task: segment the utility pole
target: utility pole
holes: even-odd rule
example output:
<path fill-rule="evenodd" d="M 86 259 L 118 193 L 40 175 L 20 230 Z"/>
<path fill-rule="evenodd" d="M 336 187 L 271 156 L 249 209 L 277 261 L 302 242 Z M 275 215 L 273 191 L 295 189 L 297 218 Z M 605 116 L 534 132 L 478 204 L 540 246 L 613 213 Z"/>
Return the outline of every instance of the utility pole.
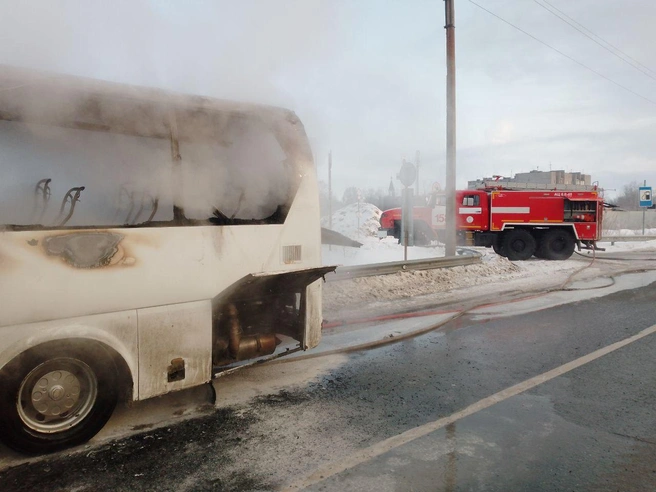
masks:
<path fill-rule="evenodd" d="M 328 186 L 329 202 L 328 206 L 329 212 L 329 229 L 333 230 L 332 229 L 332 187 L 331 189 L 332 183 L 331 179 L 332 165 L 332 151 L 329 151 L 328 162 Z"/>
<path fill-rule="evenodd" d="M 644 237 L 645 233 L 645 217 L 646 207 L 643 207 L 642 210 L 642 234 Z M 643 186 L 647 187 L 646 186 L 646 180 L 643 181 Z"/>
<path fill-rule="evenodd" d="M 415 167 L 416 165 L 416 196 L 418 197 L 420 196 L 419 179 L 420 156 L 420 153 L 418 149 L 416 152 Z"/>
<path fill-rule="evenodd" d="M 445 242 L 445 256 L 455 256 L 456 248 L 455 205 L 456 143 L 456 101 L 455 46 L 455 27 L 454 0 L 445 0 L 446 57 L 447 61 L 447 151 L 446 174 L 446 219 Z"/>

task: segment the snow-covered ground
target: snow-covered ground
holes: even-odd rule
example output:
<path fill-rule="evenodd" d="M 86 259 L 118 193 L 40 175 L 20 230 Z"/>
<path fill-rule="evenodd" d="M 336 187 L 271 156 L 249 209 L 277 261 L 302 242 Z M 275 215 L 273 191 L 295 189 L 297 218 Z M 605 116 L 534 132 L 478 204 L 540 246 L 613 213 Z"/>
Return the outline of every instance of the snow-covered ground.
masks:
<path fill-rule="evenodd" d="M 355 203 L 342 208 L 333 213 L 332 230 L 340 233 L 363 244 L 360 248 L 324 245 L 321 250 L 324 265 L 342 265 L 346 266 L 399 261 L 404 260 L 404 249 L 393 236 L 380 240 L 377 235 L 380 225 L 379 221 L 382 211 L 374 205 L 367 203 Z M 432 247 L 408 247 L 408 260 L 431 258 L 444 256 L 444 249 L 442 245 Z M 323 217 L 321 223 L 323 227 L 329 227 L 328 217 Z"/>
<path fill-rule="evenodd" d="M 377 234 L 381 210 L 369 203 L 355 203 L 339 209 L 333 214 L 332 229 L 364 245 L 358 248 L 322 245 L 322 252 L 323 264 L 328 265 L 337 265 L 348 266 L 377 263 L 400 261 L 404 260 L 404 248 L 392 237 L 378 239 Z M 444 257 L 444 246 L 439 244 L 431 247 L 408 247 L 407 255 L 409 260 Z M 610 243 L 600 243 L 600 247 L 606 248 L 607 252 L 630 251 L 644 249 L 651 249 L 656 247 L 656 241 L 646 241 L 644 242 L 616 242 L 612 247 Z M 603 235 L 641 235 L 643 230 L 620 229 L 605 231 Z M 497 256 L 488 248 L 474 248 L 487 255 Z M 646 229 L 645 235 L 656 235 L 656 229 Z M 321 222 L 323 227 L 329 227 L 328 217 L 324 217 Z M 549 268 L 558 268 L 553 265 Z M 551 265 L 555 262 L 547 262 Z"/>
<path fill-rule="evenodd" d="M 377 236 L 377 231 L 380 226 L 379 221 L 382 212 L 379 208 L 372 204 L 366 203 L 356 203 L 345 206 L 333 213 L 332 224 L 329 223 L 328 217 L 321 218 L 321 226 L 329 228 L 346 236 L 354 240 L 362 242 L 363 239 Z"/>
<path fill-rule="evenodd" d="M 396 239 L 390 237 L 382 240 L 372 237 L 360 238 L 363 244 L 361 248 L 322 245 L 322 256 L 323 264 L 348 266 L 399 261 L 404 260 L 403 246 L 399 245 Z M 656 249 L 656 240 L 646 241 L 616 242 L 612 245 L 608 242 L 599 242 L 598 246 L 606 250 L 603 254 L 626 251 L 652 250 Z M 408 247 L 408 260 L 444 257 L 444 249 L 443 245 L 428 247 Z M 490 248 L 468 247 L 485 255 L 484 259 L 497 256 Z M 552 262 L 534 259 L 528 262 L 519 262 L 533 265 L 537 263 L 553 265 L 563 262 Z M 582 254 L 591 255 L 586 250 Z"/>
<path fill-rule="evenodd" d="M 439 294 L 461 290 L 467 295 L 474 288 L 482 294 L 487 293 L 493 296 L 502 283 L 517 279 L 535 279 L 523 287 L 531 288 L 547 279 L 552 279 L 558 276 L 566 276 L 585 265 L 584 262 L 574 259 L 563 261 L 530 260 L 523 262 L 512 262 L 485 248 L 477 248 L 483 254 L 481 263 L 467 266 L 430 270 L 400 272 L 392 275 L 358 278 L 351 280 L 327 283 L 324 287 L 324 311 L 329 312 L 338 311 L 345 307 L 360 304 L 388 302 L 400 299 Z"/>
<path fill-rule="evenodd" d="M 533 258 L 522 262 L 512 262 L 495 254 L 491 248 L 470 248 L 482 253 L 482 264 L 444 269 L 402 272 L 392 275 L 362 278 L 326 284 L 324 291 L 324 310 L 329 313 L 335 313 L 349 306 L 386 303 L 394 300 L 444 294 L 444 298 L 457 298 L 459 292 L 464 295 L 476 291 L 478 295 L 494 296 L 506 283 L 513 281 L 522 289 L 531 290 L 547 284 L 566 281 L 591 264 L 591 253 L 584 251 L 584 256 L 590 256 L 590 261 L 577 255 L 566 261 L 550 261 Z M 323 264 L 328 265 L 357 265 L 404 260 L 403 248 L 394 238 L 378 239 L 376 234 L 381 210 L 370 204 L 359 204 L 353 204 L 334 213 L 333 220 L 333 229 L 364 244 L 361 248 L 334 246 L 322 246 Z M 656 241 L 600 243 L 606 255 L 625 251 L 656 250 Z M 429 247 L 408 247 L 408 259 L 419 259 L 444 256 L 444 247 L 440 245 Z M 591 275 L 602 270 L 596 266 L 587 269 L 586 274 Z M 635 235 L 637 231 L 619 230 L 617 235 Z M 645 231 L 646 234 L 656 234 L 656 229 Z M 327 219 L 321 223 L 327 227 Z"/>
<path fill-rule="evenodd" d="M 603 235 L 606 236 L 637 236 L 642 235 L 642 229 L 637 230 L 631 229 L 612 229 L 610 230 L 604 230 Z M 649 228 L 645 230 L 645 235 L 656 235 L 656 228 Z"/>
<path fill-rule="evenodd" d="M 324 265 L 343 265 L 347 266 L 387 262 L 404 261 L 404 248 L 392 237 L 381 239 L 374 237 L 359 238 L 359 240 L 364 246 L 357 248 L 322 245 L 322 257 Z M 433 247 L 408 247 L 408 259 L 411 260 L 440 257 L 444 256 L 444 246 L 435 246 Z"/>
<path fill-rule="evenodd" d="M 609 254 L 615 252 L 629 251 L 646 250 L 651 250 L 656 249 L 656 240 L 651 240 L 649 241 L 641 241 L 619 242 L 615 242 L 612 246 L 611 242 L 598 242 L 598 246 L 606 250 L 603 254 Z"/>

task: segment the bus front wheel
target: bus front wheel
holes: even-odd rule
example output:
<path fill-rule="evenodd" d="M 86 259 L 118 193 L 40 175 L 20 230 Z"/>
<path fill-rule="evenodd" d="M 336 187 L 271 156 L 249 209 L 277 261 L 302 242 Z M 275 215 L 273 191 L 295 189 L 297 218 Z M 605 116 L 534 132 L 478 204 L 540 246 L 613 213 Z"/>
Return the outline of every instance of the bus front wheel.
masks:
<path fill-rule="evenodd" d="M 53 452 L 86 442 L 102 428 L 110 417 L 118 401 L 117 381 L 118 372 L 112 359 L 103 347 L 95 343 L 82 343 L 75 340 L 61 343 L 46 344 L 27 351 L 5 366 L 0 374 L 0 439 L 10 448 L 23 453 L 32 454 Z"/>

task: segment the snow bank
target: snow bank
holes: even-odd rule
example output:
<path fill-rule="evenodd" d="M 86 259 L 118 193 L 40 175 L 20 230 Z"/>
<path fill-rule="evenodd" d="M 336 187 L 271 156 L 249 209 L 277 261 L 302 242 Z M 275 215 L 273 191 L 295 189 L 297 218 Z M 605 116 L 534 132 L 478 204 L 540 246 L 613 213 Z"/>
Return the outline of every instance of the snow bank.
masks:
<path fill-rule="evenodd" d="M 396 274 L 377 277 L 368 277 L 336 282 L 330 282 L 324 285 L 323 299 L 325 312 L 334 313 L 350 306 L 364 305 L 375 302 L 384 302 L 452 291 L 475 286 L 481 286 L 483 290 L 478 288 L 479 294 L 488 294 L 492 296 L 499 291 L 500 284 L 513 279 L 529 279 L 527 287 L 532 288 L 544 284 L 544 280 L 562 272 L 566 275 L 578 269 L 583 265 L 581 261 L 574 259 L 563 261 L 551 261 L 535 259 L 521 262 L 511 262 L 506 258 L 498 256 L 489 248 L 470 248 L 482 253 L 482 264 L 442 269 L 420 271 L 400 272 Z"/>
<path fill-rule="evenodd" d="M 656 250 L 656 240 L 652 240 L 650 241 L 637 241 L 623 242 L 619 241 L 611 245 L 611 242 L 598 242 L 598 245 L 606 250 L 605 252 L 601 252 L 600 254 L 609 254 L 615 252 L 629 251 L 640 250 Z M 589 253 L 585 252 L 586 256 Z M 656 235 L 656 231 L 655 233 L 652 235 Z"/>
<path fill-rule="evenodd" d="M 354 240 L 361 242 L 364 238 L 377 236 L 377 231 L 380 226 L 379 221 L 382 211 L 374 205 L 369 203 L 355 203 L 346 206 L 333 213 L 332 220 L 332 230 L 340 233 Z M 321 226 L 329 228 L 329 218 L 324 216 L 321 220 Z"/>
<path fill-rule="evenodd" d="M 609 230 L 604 230 L 603 235 L 606 236 L 638 236 L 642 235 L 642 229 L 637 230 L 633 229 L 607 229 Z M 645 228 L 645 235 L 656 235 L 656 228 Z"/>
<path fill-rule="evenodd" d="M 461 287 L 484 284 L 499 280 L 502 276 L 521 272 L 521 268 L 504 258 L 494 255 L 481 264 L 443 269 L 402 272 L 396 274 L 373 277 L 358 278 L 346 281 L 330 282 L 324 285 L 323 301 L 325 310 L 330 311 L 338 310 L 345 305 L 351 305 L 376 301 L 388 301 L 446 291 Z"/>
<path fill-rule="evenodd" d="M 392 237 L 381 239 L 374 237 L 365 237 L 358 240 L 364 244 L 361 248 L 355 248 L 347 247 L 322 245 L 322 260 L 324 265 L 340 265 L 347 266 L 400 261 L 404 261 L 404 248 Z M 440 257 L 444 256 L 444 246 L 433 246 L 431 247 L 408 247 L 408 259 L 413 260 Z"/>
<path fill-rule="evenodd" d="M 332 229 L 354 240 L 364 244 L 361 248 L 322 245 L 322 260 L 324 265 L 338 265 L 347 266 L 400 261 L 404 261 L 404 249 L 393 236 L 378 240 L 377 234 L 380 226 L 379 221 L 382 211 L 371 203 L 355 203 L 342 208 L 333 214 Z M 413 260 L 440 257 L 444 256 L 444 247 L 440 245 L 428 247 L 408 247 L 408 259 Z M 328 216 L 321 219 L 322 227 L 329 227 Z"/>
<path fill-rule="evenodd" d="M 522 279 L 523 288 L 536 288 L 544 284 L 546 280 L 561 277 L 566 278 L 571 273 L 582 267 L 581 257 L 575 256 L 565 261 L 551 261 L 535 259 L 514 263 L 497 255 L 489 248 L 470 248 L 478 251 L 482 256 L 482 264 L 435 270 L 402 272 L 392 275 L 370 277 L 326 283 L 323 298 L 325 312 L 334 313 L 350 306 L 360 309 L 364 305 L 426 295 L 444 293 L 478 286 L 477 292 L 491 296 L 498 292 L 502 283 L 509 280 Z M 342 265 L 346 266 L 399 261 L 404 259 L 404 248 L 393 238 L 377 239 L 377 233 L 381 211 L 372 204 L 362 203 L 344 207 L 333 214 L 332 229 L 364 244 L 361 248 L 355 248 L 323 245 L 322 252 L 324 265 Z M 656 249 L 656 241 L 640 242 L 617 242 L 612 246 L 608 243 L 599 244 L 607 249 L 606 254 L 623 251 Z M 408 247 L 408 260 L 444 257 L 444 247 L 440 245 L 429 247 Z M 636 231 L 622 229 L 615 231 L 619 235 L 635 235 Z M 648 229 L 645 234 L 656 234 L 656 229 Z M 328 219 L 324 218 L 321 225 L 328 226 Z"/>

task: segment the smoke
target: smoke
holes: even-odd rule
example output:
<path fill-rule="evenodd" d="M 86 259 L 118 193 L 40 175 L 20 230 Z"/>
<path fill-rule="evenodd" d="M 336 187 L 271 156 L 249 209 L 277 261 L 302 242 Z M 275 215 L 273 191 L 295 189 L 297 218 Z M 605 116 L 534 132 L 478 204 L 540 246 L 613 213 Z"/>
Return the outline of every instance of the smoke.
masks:
<path fill-rule="evenodd" d="M 0 63 L 223 98 L 267 103 L 295 109 L 308 130 L 321 178 L 327 179 L 327 151 L 333 150 L 333 189 L 338 197 L 347 186 L 386 188 L 404 156 L 411 159 L 417 149 L 422 152 L 422 180 L 444 183 L 444 57 L 443 2 L 396 2 L 328 0 L 178 2 L 120 1 L 112 2 L 63 0 L 58 2 L 6 2 L 0 7 L 3 23 Z M 465 1 L 457 10 L 458 182 L 461 187 L 470 179 L 552 166 L 572 170 L 593 166 L 605 185 L 614 187 L 612 180 L 656 179 L 652 170 L 634 171 L 636 161 L 646 167 L 653 152 L 651 105 L 569 61 Z M 532 3 L 500 2 L 493 9 L 497 14 L 640 94 L 650 97 L 653 82 Z M 656 6 L 642 1 L 626 5 L 619 19 L 612 3 L 585 1 L 569 4 L 565 11 L 650 68 L 656 67 L 655 52 L 650 49 Z M 619 147 L 613 135 L 640 121 L 642 126 Z M 515 130 L 499 137 L 497 129 L 507 123 Z M 591 137 L 572 141 L 570 135 L 588 132 Z"/>
<path fill-rule="evenodd" d="M 160 93 L 13 70 L 4 68 L 0 73 L 0 113 L 6 121 L 0 121 L 0 161 L 4 178 L 0 184 L 0 223 L 25 225 L 39 223 L 47 226 L 60 225 L 71 206 L 63 201 L 67 191 L 75 187 L 85 187 L 68 226 L 92 225 L 108 226 L 142 222 L 146 220 L 167 221 L 173 219 L 173 204 L 183 207 L 188 219 L 207 220 L 218 210 L 224 217 L 240 219 L 262 219 L 290 205 L 308 157 L 297 147 L 303 143 L 286 113 L 222 103 L 217 106 L 203 99 L 164 95 Z M 41 213 L 44 203 L 34 186 L 43 179 L 49 179 L 51 198 L 45 213 Z M 179 166 L 173 163 L 171 137 L 173 133 L 178 144 Z"/>
<path fill-rule="evenodd" d="M 170 142 L 166 139 L 165 115 L 150 114 L 138 105 L 92 102 L 63 88 L 62 93 L 36 105 L 27 96 L 12 104 L 13 95 L 2 98 L 3 109 L 9 103 L 14 113 L 46 123 L 69 120 L 75 114 L 88 113 L 91 123 L 118 127 L 126 120 L 132 125 L 126 135 L 50 127 L 46 125 L 2 126 L 0 157 L 3 169 L 10 169 L 0 185 L 1 223 L 30 223 L 34 186 L 41 178 L 52 178 L 52 198 L 43 223 L 55 223 L 63 196 L 72 186 L 86 186 L 69 225 L 121 223 L 144 204 L 141 220 L 147 218 L 153 198 L 159 198 L 159 208 L 154 220 L 170 220 L 174 191 L 180 193 L 187 216 L 207 220 L 215 207 L 230 218 L 263 219 L 289 200 L 289 159 L 269 130 L 250 121 L 247 128 L 221 126 L 221 122 L 193 121 L 180 122 L 180 130 L 195 134 L 181 139 L 180 150 L 183 161 L 183 184 L 177 183 L 164 164 L 171 166 Z M 0 7 L 6 27 L 0 49 L 0 63 L 172 90 L 184 93 L 294 107 L 293 100 L 279 84 L 280 73 L 333 49 L 320 43 L 337 20 L 330 2 L 302 0 L 286 2 L 284 8 L 273 2 L 193 2 L 182 7 L 158 2 L 63 2 Z M 129 134 L 157 134 L 157 138 L 134 137 Z M 223 135 L 202 135 L 209 128 Z"/>
<path fill-rule="evenodd" d="M 67 1 L 52 3 L 6 5 L 0 8 L 5 26 L 0 51 L 0 63 L 85 76 L 105 80 L 164 88 L 186 93 L 207 95 L 222 98 L 279 104 L 285 101 L 285 90 L 276 86 L 275 79 L 295 65 L 334 51 L 327 42 L 330 32 L 337 21 L 335 9 L 330 2 L 315 0 L 288 0 L 283 3 L 254 0 L 238 2 L 231 1 L 170 3 L 143 0 L 107 2 L 93 1 Z"/>
<path fill-rule="evenodd" d="M 290 175 L 284 164 L 286 156 L 279 144 L 272 135 L 258 125 L 246 129 L 232 126 L 224 135 L 231 144 L 227 145 L 194 143 L 181 143 L 180 152 L 183 157 L 183 204 L 187 218 L 206 219 L 214 208 L 227 216 L 243 219 L 262 219 L 273 214 L 278 206 L 287 203 L 291 192 Z"/>
<path fill-rule="evenodd" d="M 435 140 L 437 104 L 435 89 L 443 79 L 433 79 L 435 62 L 419 63 L 415 55 L 408 57 L 428 30 L 442 33 L 418 3 L 388 3 L 384 8 L 376 2 L 344 2 L 329 0 L 286 0 L 278 3 L 258 0 L 175 3 L 155 2 L 78 2 L 69 0 L 52 4 L 20 4 L 2 9 L 5 44 L 0 43 L 0 63 L 203 95 L 282 106 L 296 111 L 308 130 L 318 166 L 323 167 L 327 151 L 332 147 L 336 155 L 334 179 L 342 181 L 363 179 L 369 187 L 372 177 L 385 187 L 404 154 L 412 155 L 423 142 Z M 440 53 L 427 42 L 420 50 L 438 59 Z M 428 10 L 437 16 L 440 11 L 431 6 Z"/>

